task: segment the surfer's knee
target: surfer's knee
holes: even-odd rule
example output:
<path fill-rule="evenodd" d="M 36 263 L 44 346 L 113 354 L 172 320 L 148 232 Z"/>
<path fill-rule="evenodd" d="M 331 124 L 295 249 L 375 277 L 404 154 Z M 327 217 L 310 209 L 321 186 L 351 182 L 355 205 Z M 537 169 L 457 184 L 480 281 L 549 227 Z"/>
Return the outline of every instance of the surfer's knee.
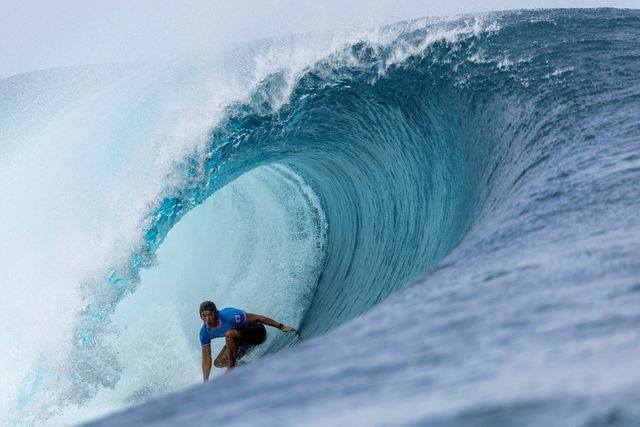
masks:
<path fill-rule="evenodd" d="M 235 330 L 228 330 L 225 334 L 225 341 L 234 340 L 240 337 L 240 334 Z"/>

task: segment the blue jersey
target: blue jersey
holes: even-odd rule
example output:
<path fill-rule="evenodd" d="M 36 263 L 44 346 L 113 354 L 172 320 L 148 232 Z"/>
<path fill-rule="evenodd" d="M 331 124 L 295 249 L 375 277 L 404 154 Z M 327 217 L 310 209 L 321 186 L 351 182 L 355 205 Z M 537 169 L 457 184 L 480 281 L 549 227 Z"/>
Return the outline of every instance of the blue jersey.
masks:
<path fill-rule="evenodd" d="M 203 325 L 200 331 L 200 341 L 202 346 L 209 345 L 212 339 L 222 337 L 224 337 L 227 331 L 231 329 L 235 329 L 244 327 L 248 325 L 246 312 L 238 309 L 229 307 L 221 309 L 218 313 L 218 326 L 211 328 L 207 328 L 206 324 Z"/>

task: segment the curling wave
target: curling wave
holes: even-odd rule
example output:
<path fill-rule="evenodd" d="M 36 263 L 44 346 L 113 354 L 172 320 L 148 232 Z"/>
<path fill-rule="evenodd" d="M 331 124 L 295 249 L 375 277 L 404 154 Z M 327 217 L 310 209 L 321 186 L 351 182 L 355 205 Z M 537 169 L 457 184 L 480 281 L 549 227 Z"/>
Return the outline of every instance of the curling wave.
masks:
<path fill-rule="evenodd" d="M 283 290 L 261 308 L 285 315 L 277 300 L 298 286 L 288 303 L 297 309 L 288 314 L 309 337 L 321 335 L 363 314 L 420 275 L 446 267 L 437 264 L 464 241 L 481 241 L 479 253 L 465 252 L 473 264 L 503 247 L 513 247 L 536 233 L 566 227 L 578 236 L 580 224 L 566 224 L 561 214 L 580 212 L 587 216 L 608 197 L 623 213 L 631 209 L 637 167 L 627 166 L 637 161 L 638 122 L 631 120 L 638 110 L 637 46 L 633 42 L 640 29 L 640 15 L 633 11 L 539 11 L 407 22 L 369 33 L 314 40 L 273 41 L 249 47 L 243 58 L 259 58 L 247 86 L 221 100 L 208 118 L 202 116 L 198 144 L 151 144 L 163 154 L 145 169 L 147 185 L 138 205 L 132 232 L 112 257 L 82 277 L 80 297 L 81 314 L 72 322 L 75 339 L 60 364 L 67 379 L 56 379 L 51 361 L 37 365 L 35 376 L 24 378 L 17 411 L 19 422 L 36 422 L 58 413 L 68 402 L 86 406 L 102 389 L 123 387 L 123 360 L 112 337 L 114 324 L 135 324 L 134 309 L 149 303 L 135 295 L 150 290 L 169 295 L 170 284 L 154 288 L 141 277 L 142 268 L 159 269 L 156 259 L 171 242 L 173 236 L 194 236 L 206 220 L 193 221 L 182 233 L 177 229 L 212 199 L 228 200 L 211 216 L 210 240 L 225 234 L 219 224 L 231 224 L 250 210 L 244 204 L 229 222 L 216 222 L 238 202 L 220 195 L 227 190 L 258 201 L 275 186 L 270 203 L 253 204 L 253 211 L 281 204 L 284 208 L 282 233 L 288 236 L 278 259 L 291 279 Z M 85 106 L 88 90 L 116 93 L 143 80 L 152 88 L 163 87 L 160 95 L 138 106 L 146 112 L 155 111 L 177 87 L 196 91 L 215 74 L 211 69 L 177 65 L 151 79 L 137 68 L 114 72 L 83 71 L 73 85 Z M 162 378 L 139 382 L 114 400 L 126 405 L 186 384 L 167 374 L 146 372 Z M 232 290 L 205 285 L 197 291 L 193 285 L 178 300 L 186 305 L 208 291 L 235 305 L 248 301 L 248 291 L 227 299 Z M 621 167 L 596 176 L 591 186 L 580 186 L 591 178 L 579 175 L 598 153 Z M 118 136 L 131 125 L 118 94 L 110 99 Z M 13 87 L 43 81 L 41 74 L 3 81 L 5 110 Z M 486 283 L 511 273 L 496 271 L 487 276 L 480 267 L 463 277 L 470 283 L 481 277 Z M 250 216 L 237 222 L 262 231 L 261 243 L 275 238 L 264 231 L 269 225 Z M 226 277 L 236 284 L 260 280 L 257 274 L 247 281 L 236 279 L 246 268 L 233 262 Z M 29 120 L 10 117 L 12 136 L 23 134 Z M 246 59 L 238 60 L 224 72 L 242 80 Z M 246 260 L 253 238 L 240 239 L 236 260 Z M 43 396 L 44 384 L 59 384 L 66 384 L 59 396 Z M 129 149 L 122 161 L 131 165 L 148 155 Z M 286 337 L 270 341 L 269 353 L 293 344 Z M 208 280 L 209 260 L 190 267 Z M 182 321 L 185 327 L 172 333 L 172 338 L 187 336 L 191 321 Z M 168 132 L 152 123 L 161 140 L 175 141 Z M 273 258 L 261 257 L 255 272 L 277 261 Z M 184 237 L 174 254 L 196 245 Z M 423 344 L 404 341 L 411 351 L 420 352 Z M 62 71 L 57 83 L 71 78 L 72 71 Z M 176 322 L 193 313 L 177 310 Z M 273 246 L 265 245 L 258 253 L 273 251 Z M 85 131 L 91 136 L 102 129 L 98 127 Z M 385 323 L 381 335 L 395 327 Z M 184 75 L 199 75 L 186 84 Z M 141 119 L 158 120 L 150 112 Z M 233 246 L 230 234 L 223 247 Z"/>

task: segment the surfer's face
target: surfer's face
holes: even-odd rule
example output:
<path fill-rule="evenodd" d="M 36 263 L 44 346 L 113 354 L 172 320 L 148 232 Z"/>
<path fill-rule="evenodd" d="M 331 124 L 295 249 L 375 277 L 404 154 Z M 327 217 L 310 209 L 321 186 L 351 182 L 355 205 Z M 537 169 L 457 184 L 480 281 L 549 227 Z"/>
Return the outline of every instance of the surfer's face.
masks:
<path fill-rule="evenodd" d="M 202 319 L 208 328 L 213 328 L 217 323 L 217 317 L 215 313 L 216 312 L 205 310 L 200 313 Z"/>

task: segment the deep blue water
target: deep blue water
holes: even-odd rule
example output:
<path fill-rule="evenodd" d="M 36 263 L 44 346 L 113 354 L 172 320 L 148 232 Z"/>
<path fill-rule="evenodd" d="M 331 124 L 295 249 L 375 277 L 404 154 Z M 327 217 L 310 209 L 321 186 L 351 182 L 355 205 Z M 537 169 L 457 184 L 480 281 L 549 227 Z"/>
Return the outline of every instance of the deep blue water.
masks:
<path fill-rule="evenodd" d="M 156 400 L 96 424 L 109 425 L 196 423 L 200 420 L 231 425 L 631 426 L 640 424 L 640 84 L 640 11 L 600 9 L 525 11 L 401 23 L 380 30 L 385 40 L 366 37 L 341 45 L 295 73 L 293 81 L 285 68 L 266 74 L 245 98 L 227 103 L 221 119 L 209 130 L 204 147 L 188 155 L 171 170 L 182 178 L 164 191 L 142 223 L 144 236 L 99 280 L 84 286 L 103 286 L 107 292 L 85 291 L 72 351 L 75 366 L 91 363 L 119 303 L 146 280 L 140 281 L 140 268 L 150 267 L 181 222 L 218 190 L 251 171 L 276 164 L 300 178 L 319 201 L 322 210 L 291 233 L 301 240 L 327 232 L 316 244 L 317 275 L 312 292 L 298 300 L 302 341 L 275 337 L 262 358 L 206 385 Z M 83 406 L 103 387 L 118 387 L 119 373 L 77 369 L 70 400 Z M 172 390 L 170 386 L 150 388 L 132 403 Z"/>

